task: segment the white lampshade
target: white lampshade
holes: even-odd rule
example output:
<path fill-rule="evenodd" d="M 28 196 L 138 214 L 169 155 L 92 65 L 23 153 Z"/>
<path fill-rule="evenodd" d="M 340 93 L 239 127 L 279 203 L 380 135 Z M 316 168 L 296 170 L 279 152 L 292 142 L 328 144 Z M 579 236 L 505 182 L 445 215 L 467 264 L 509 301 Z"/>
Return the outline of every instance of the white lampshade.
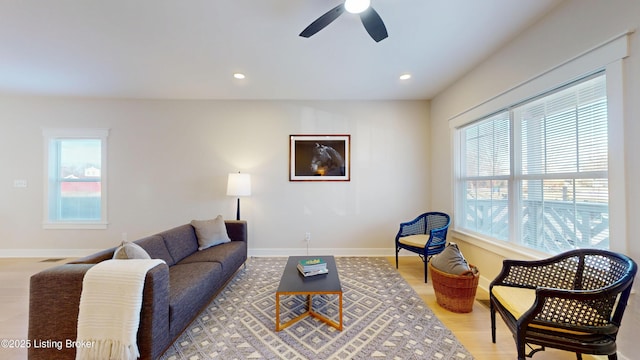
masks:
<path fill-rule="evenodd" d="M 351 13 L 357 14 L 362 12 L 369 8 L 370 4 L 370 0 L 346 0 L 344 4 L 345 10 Z"/>
<path fill-rule="evenodd" d="M 228 177 L 227 192 L 227 196 L 251 196 L 251 180 L 249 174 L 239 173 L 230 173 Z"/>

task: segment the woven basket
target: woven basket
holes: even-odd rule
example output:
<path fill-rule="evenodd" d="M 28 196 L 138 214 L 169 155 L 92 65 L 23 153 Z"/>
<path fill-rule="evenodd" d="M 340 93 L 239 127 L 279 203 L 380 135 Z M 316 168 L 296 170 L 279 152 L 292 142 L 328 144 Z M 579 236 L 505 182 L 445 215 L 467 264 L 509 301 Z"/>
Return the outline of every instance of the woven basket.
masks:
<path fill-rule="evenodd" d="M 460 313 L 467 313 L 472 311 L 479 279 L 479 273 L 464 275 L 454 275 L 443 272 L 435 268 L 429 263 L 428 265 L 431 276 L 432 283 L 438 304 L 442 307 L 453 312 Z"/>

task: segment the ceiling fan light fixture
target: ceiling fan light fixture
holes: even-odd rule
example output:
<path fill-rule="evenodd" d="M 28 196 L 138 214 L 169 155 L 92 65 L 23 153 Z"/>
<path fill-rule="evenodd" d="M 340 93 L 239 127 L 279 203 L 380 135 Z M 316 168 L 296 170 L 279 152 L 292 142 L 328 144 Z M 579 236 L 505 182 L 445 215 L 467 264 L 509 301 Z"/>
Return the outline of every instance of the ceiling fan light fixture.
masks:
<path fill-rule="evenodd" d="M 346 11 L 350 13 L 357 14 L 361 13 L 368 9 L 370 6 L 370 0 L 345 0 L 344 6 Z"/>
<path fill-rule="evenodd" d="M 344 3 L 339 4 L 325 13 L 315 20 L 300 33 L 299 36 L 309 38 L 330 24 L 346 11 L 357 14 L 360 18 L 362 24 L 367 32 L 374 41 L 379 42 L 389 36 L 381 16 L 370 6 L 370 0 L 344 0 Z"/>

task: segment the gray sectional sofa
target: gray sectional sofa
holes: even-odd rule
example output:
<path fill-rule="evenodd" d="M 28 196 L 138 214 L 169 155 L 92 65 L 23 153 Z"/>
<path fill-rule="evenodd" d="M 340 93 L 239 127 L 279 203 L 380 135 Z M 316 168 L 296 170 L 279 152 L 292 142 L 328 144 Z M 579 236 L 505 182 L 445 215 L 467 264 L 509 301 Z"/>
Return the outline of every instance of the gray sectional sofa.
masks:
<path fill-rule="evenodd" d="M 198 250 L 198 241 L 194 227 L 190 223 L 135 241 L 153 258 L 162 259 L 166 262 L 151 269 L 146 275 L 137 343 L 142 359 L 157 359 L 163 353 L 235 274 L 247 259 L 247 225 L 245 221 L 228 221 L 224 222 L 231 241 L 202 250 Z M 30 360 L 75 359 L 75 349 L 66 346 L 67 339 L 75 342 L 80 298 L 84 274 L 96 263 L 113 258 L 115 247 L 71 262 L 45 270 L 32 276 L 30 282 L 28 338 L 33 342 L 49 341 L 49 344 L 63 344 L 60 350 L 55 346 L 31 347 L 27 353 Z"/>

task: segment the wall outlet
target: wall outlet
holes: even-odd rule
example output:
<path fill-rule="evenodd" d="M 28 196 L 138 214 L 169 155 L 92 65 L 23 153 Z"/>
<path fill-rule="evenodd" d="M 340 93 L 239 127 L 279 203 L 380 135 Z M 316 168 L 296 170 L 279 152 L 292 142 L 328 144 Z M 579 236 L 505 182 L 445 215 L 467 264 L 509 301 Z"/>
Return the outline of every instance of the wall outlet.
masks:
<path fill-rule="evenodd" d="M 305 235 L 304 239 L 306 242 L 310 242 L 311 240 L 311 234 L 310 232 L 306 232 Z"/>

